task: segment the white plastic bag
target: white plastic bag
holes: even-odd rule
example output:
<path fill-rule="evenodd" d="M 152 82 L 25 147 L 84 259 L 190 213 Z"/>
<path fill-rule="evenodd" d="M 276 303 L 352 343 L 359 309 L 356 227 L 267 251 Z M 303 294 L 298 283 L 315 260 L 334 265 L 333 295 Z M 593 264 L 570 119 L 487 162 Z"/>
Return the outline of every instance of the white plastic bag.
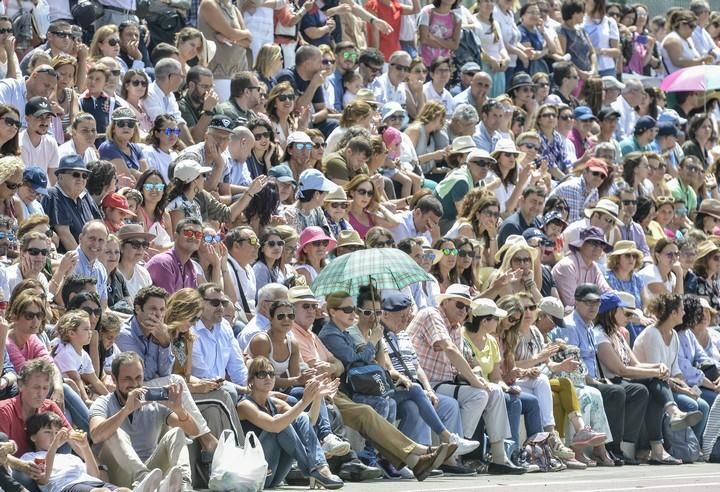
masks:
<path fill-rule="evenodd" d="M 234 436 L 231 431 L 225 430 L 221 436 L 213 458 L 209 487 L 211 491 L 228 492 L 257 492 L 263 490 L 268 466 L 259 440 L 253 432 L 246 433 L 244 446 L 242 448 L 235 445 Z"/>

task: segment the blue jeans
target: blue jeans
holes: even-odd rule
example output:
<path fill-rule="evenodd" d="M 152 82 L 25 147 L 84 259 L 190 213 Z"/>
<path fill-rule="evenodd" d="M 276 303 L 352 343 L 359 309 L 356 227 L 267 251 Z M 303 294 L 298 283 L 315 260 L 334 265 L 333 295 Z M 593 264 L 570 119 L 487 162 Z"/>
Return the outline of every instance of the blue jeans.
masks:
<path fill-rule="evenodd" d="M 607 76 L 611 76 L 615 77 L 617 76 L 617 72 L 615 68 L 609 68 L 611 69 L 607 69 L 599 71 L 599 75 L 600 77 Z"/>
<path fill-rule="evenodd" d="M 329 416 L 326 404 L 323 400 L 321 404 L 319 415 L 316 423 L 314 429 L 318 438 L 321 442 L 330 434 L 332 433 Z M 304 392 L 304 387 L 297 386 L 292 388 L 289 392 L 290 398 L 288 399 L 288 403 L 294 406 L 302 397 Z"/>
<path fill-rule="evenodd" d="M 695 399 L 686 395 L 677 394 L 673 392 L 674 399 L 679 409 L 685 412 L 700 411 L 703 413 L 703 419 L 693 427 L 693 431 L 698 439 L 699 442 L 702 446 L 702 437 L 709 413 L 710 407 L 706 401 L 702 398 Z"/>
<path fill-rule="evenodd" d="M 524 392 L 522 392 L 518 395 L 507 393 L 504 394 L 511 431 L 511 439 L 515 445 L 516 450 L 522 445 L 519 441 L 519 428 L 521 415 L 524 415 L 524 419 L 527 437 L 543 431 L 538 400 L 534 395 Z"/>
<path fill-rule="evenodd" d="M 396 389 L 393 397 L 398 408 L 406 402 L 410 402 L 414 403 L 418 411 L 421 422 L 425 426 L 430 428 L 434 433 L 439 434 L 446 430 L 435 409 L 423 389 L 418 383 L 413 383 L 409 390 Z M 398 428 L 412 439 L 414 438 L 403 431 L 402 424 L 402 420 Z M 414 422 L 412 427 L 415 427 Z"/>
<path fill-rule="evenodd" d="M 269 475 L 265 482 L 265 488 L 275 488 L 284 480 L 291 468 L 294 461 L 296 461 L 301 472 L 307 477 L 314 470 L 327 463 L 319 441 L 311 425 L 307 414 L 302 413 L 287 427 L 278 433 L 262 432 L 259 438 L 268 467 Z"/>
<path fill-rule="evenodd" d="M 64 397 L 65 415 L 72 424 L 85 432 L 89 432 L 89 411 L 87 406 L 79 395 L 69 385 L 65 384 L 63 385 Z"/>
<path fill-rule="evenodd" d="M 403 402 L 398 404 L 397 415 L 399 422 L 398 428 L 401 432 L 414 441 L 420 444 L 428 446 L 432 444 L 432 439 L 429 425 L 422 419 L 419 407 L 414 401 L 408 399 Z M 441 422 L 448 431 L 463 437 L 462 421 L 460 415 L 459 403 L 455 399 L 445 395 L 437 395 L 438 399 L 438 406 L 433 408 Z"/>

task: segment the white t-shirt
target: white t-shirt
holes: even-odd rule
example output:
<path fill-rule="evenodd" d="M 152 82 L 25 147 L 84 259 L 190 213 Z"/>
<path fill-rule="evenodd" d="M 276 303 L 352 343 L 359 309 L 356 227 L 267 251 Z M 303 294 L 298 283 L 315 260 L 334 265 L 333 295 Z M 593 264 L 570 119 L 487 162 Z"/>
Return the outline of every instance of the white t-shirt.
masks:
<path fill-rule="evenodd" d="M 452 96 L 448 90 L 443 88 L 443 90 L 441 94 L 436 91 L 431 82 L 426 82 L 423 87 L 423 92 L 427 100 L 430 101 L 432 100 L 441 102 L 446 109 L 446 114 L 450 115 L 454 112 L 455 103 Z"/>
<path fill-rule="evenodd" d="M 58 153 L 59 159 L 68 155 L 77 155 L 78 153 L 74 141 L 71 139 L 61 144 L 58 148 Z M 87 164 L 94 161 L 99 160 L 99 154 L 97 150 L 93 145 L 87 148 L 82 157 L 84 162 Z"/>
<path fill-rule="evenodd" d="M 586 32 L 594 48 L 609 48 L 611 40 L 619 41 L 619 30 L 616 21 L 608 16 L 604 16 L 599 23 L 585 15 L 583 22 L 583 28 Z M 615 63 L 614 59 L 608 56 L 601 55 L 597 57 L 597 64 L 598 71 L 601 71 L 615 68 Z"/>
<path fill-rule="evenodd" d="M 97 483 L 101 481 L 86 472 L 86 464 L 78 457 L 72 454 L 56 453 L 53 463 L 53 467 L 49 481 L 45 486 L 39 485 L 39 489 L 43 492 L 61 492 L 70 485 L 86 482 Z M 37 451 L 23 454 L 20 459 L 24 461 L 28 461 L 32 462 L 36 458 L 43 458 L 47 455 L 47 451 Z"/>
<path fill-rule="evenodd" d="M 671 272 L 670 273 L 667 281 L 663 281 L 658 267 L 654 264 L 649 264 L 639 271 L 638 274 L 641 278 L 646 289 L 650 284 L 663 283 L 669 292 L 673 292 L 676 281 L 675 273 Z M 649 291 L 648 292 L 649 296 L 654 297 Z"/>
<path fill-rule="evenodd" d="M 642 330 L 636 339 L 633 346 L 633 352 L 641 363 L 662 363 L 670 369 L 671 377 L 682 373 L 678 363 L 679 343 L 678 333 L 673 330 L 670 344 L 666 345 L 661 333 L 655 326 L 650 326 Z"/>
<path fill-rule="evenodd" d="M 149 273 L 144 265 L 136 264 L 133 271 L 131 279 L 125 278 L 121 271 L 120 273 L 125 279 L 127 288 L 131 298 L 133 299 L 139 290 L 144 287 L 152 285 L 152 280 Z M 164 228 L 160 228 L 164 231 Z"/>
<path fill-rule="evenodd" d="M 78 354 L 70 343 L 60 342 L 57 346 L 54 357 L 54 362 L 62 373 L 75 371 L 82 375 L 83 374 L 91 374 L 95 372 L 89 354 L 82 349 L 80 354 Z"/>
<path fill-rule="evenodd" d="M 177 153 L 173 151 L 168 153 L 151 145 L 142 145 L 141 147 L 149 168 L 154 169 L 161 173 L 166 183 L 169 182 L 168 173 L 168 169 L 171 162 L 177 157 Z"/>
<path fill-rule="evenodd" d="M 34 166 L 40 167 L 47 173 L 49 169 L 56 169 L 59 164 L 59 160 L 58 145 L 55 139 L 49 133 L 42 136 L 39 145 L 36 147 L 32 144 L 26 130 L 22 130 L 20 134 L 20 138 L 21 158 L 27 167 Z"/>

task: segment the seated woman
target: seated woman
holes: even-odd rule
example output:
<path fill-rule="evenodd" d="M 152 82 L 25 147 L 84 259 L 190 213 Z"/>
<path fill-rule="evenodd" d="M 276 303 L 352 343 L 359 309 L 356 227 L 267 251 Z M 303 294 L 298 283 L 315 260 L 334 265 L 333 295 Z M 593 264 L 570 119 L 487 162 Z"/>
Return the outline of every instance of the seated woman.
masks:
<path fill-rule="evenodd" d="M 280 236 L 279 231 L 272 227 L 266 227 L 259 236 L 259 247 L 257 260 L 253 266 L 256 282 L 256 288 L 258 292 L 265 285 L 269 283 L 283 283 L 285 279 L 284 273 L 281 269 L 281 259 L 285 245 L 285 241 Z"/>
<path fill-rule="evenodd" d="M 247 352 L 251 358 L 266 357 L 271 363 L 276 376 L 275 381 L 275 390 L 285 392 L 293 398 L 292 403 L 297 403 L 297 399 L 301 399 L 307 383 L 316 373 L 315 369 L 310 369 L 303 363 L 299 347 L 291 333 L 295 316 L 292 304 L 286 301 L 274 301 L 270 307 L 270 327 L 267 332 L 256 335 L 250 342 Z M 332 432 L 329 415 L 324 400 L 320 402 L 319 417 L 315 425 L 315 432 L 322 445 L 322 449 L 326 456 L 341 456 L 347 454 L 350 450 L 350 444 L 340 439 Z"/>
<path fill-rule="evenodd" d="M 295 265 L 295 271 L 304 277 L 308 285 L 310 285 L 327 263 L 328 252 L 333 250 L 336 244 L 336 240 L 327 235 L 324 230 L 319 227 L 307 227 L 299 235 L 297 252 L 297 261 Z"/>
<path fill-rule="evenodd" d="M 714 362 L 720 368 L 720 332 L 714 329 L 708 328 L 714 324 L 717 315 L 717 311 L 711 307 L 708 301 L 704 298 L 700 298 L 700 302 L 703 307 L 703 311 L 704 317 L 691 327 L 692 332 L 695 337 L 705 352 Z M 720 381 L 715 381 L 716 385 Z"/>
<path fill-rule="evenodd" d="M 602 313 L 597 315 L 594 337 L 597 348 L 597 355 L 601 371 L 605 378 L 614 384 L 624 385 L 638 383 L 646 387 L 651 396 L 643 419 L 651 449 L 650 464 L 680 464 L 681 462 L 670 455 L 664 450 L 662 440 L 662 423 L 665 413 L 670 417 L 671 428 L 678 430 L 696 424 L 702 420 L 702 414 L 698 412 L 685 413 L 680 410 L 674 400 L 667 379 L 670 375 L 670 368 L 664 363 L 641 362 L 620 333 L 619 328 L 626 325 L 625 305 L 616 293 L 610 292 L 602 295 L 601 299 Z M 635 459 L 635 443 L 622 442 L 623 454 L 633 462 Z M 682 302 L 680 296 L 672 295 L 677 300 L 673 302 L 680 314 L 674 318 L 682 321 Z M 656 327 L 647 327 L 636 341 L 636 347 L 641 338 L 653 331 L 658 331 Z M 653 302 L 651 307 L 659 302 L 664 306 L 666 295 Z"/>
<path fill-rule="evenodd" d="M 433 292 L 433 295 L 444 293 L 448 286 L 458 282 L 456 268 L 458 251 L 455 247 L 454 243 L 451 239 L 443 237 L 439 239 L 432 245 L 434 250 L 439 252 L 440 257 L 439 261 L 433 263 L 429 273 L 433 276 L 436 282 L 432 283 L 431 287 L 440 289 L 436 292 Z"/>
<path fill-rule="evenodd" d="M 119 238 L 114 234 L 109 234 L 105 244 L 104 251 L 101 257 L 101 261 L 106 270 L 108 277 L 107 281 L 108 303 L 109 308 L 113 310 L 130 314 L 132 313 L 132 300 L 126 282 L 125 277 L 119 272 L 118 268 L 121 255 L 121 243 Z"/>
<path fill-rule="evenodd" d="M 452 240 L 458 252 L 456 267 L 456 273 L 460 284 L 471 286 L 471 292 L 476 293 L 481 287 L 478 280 L 475 275 L 475 247 L 468 238 L 463 237 L 459 237 Z"/>
<path fill-rule="evenodd" d="M 500 213 L 500 205 L 494 194 L 481 187 L 477 187 L 469 191 L 463 200 L 455 223 L 445 235 L 450 238 L 465 237 L 481 241 L 483 252 L 481 258 L 483 266 L 490 267 L 495 265 L 495 255 L 498 249 L 497 235 Z"/>
<path fill-rule="evenodd" d="M 310 380 L 307 384 L 301 401 L 292 407 L 282 400 L 269 396 L 275 385 L 275 374 L 273 364 L 266 358 L 261 356 L 254 359 L 248 369 L 248 381 L 250 392 L 247 398 L 238 404 L 237 411 L 245 433 L 252 431 L 258 435 L 268 466 L 269 474 L 265 482 L 265 488 L 274 488 L 281 484 L 296 460 L 303 475 L 310 477 L 313 489 L 316 481 L 328 489 L 339 489 L 345 484 L 341 479 L 330 472 L 321 446 L 311 426 L 311 422 L 317 419 L 322 398 L 336 392 L 338 385 L 337 380 L 329 384 L 317 379 Z M 311 405 L 309 418 L 303 411 Z M 292 309 L 285 308 L 287 314 L 292 313 Z"/>
<path fill-rule="evenodd" d="M 695 277 L 694 281 L 687 282 L 688 287 L 687 294 L 694 294 L 706 298 L 714 309 L 720 309 L 720 289 L 718 286 L 718 278 L 720 278 L 720 248 L 714 241 L 706 240 L 697 245 L 692 271 Z"/>
<path fill-rule="evenodd" d="M 348 230 L 353 230 L 353 226 L 348 222 L 348 209 L 350 201 L 345 191 L 342 187 L 338 186 L 335 190 L 329 193 L 325 198 L 323 205 L 323 210 L 329 226 L 331 235 L 337 240 L 341 231 Z"/>
<path fill-rule="evenodd" d="M 515 244 L 506 243 L 496 256 L 503 254 L 500 267 L 491 274 L 488 280 L 488 288 L 482 296 L 495 299 L 502 296 L 526 292 L 530 294 L 536 302 L 540 300 L 542 296 L 538 287 L 537 279 L 540 278 L 540 285 L 542 281 L 539 273 L 540 265 L 538 258 L 539 250 L 528 246 L 526 241 L 522 239 Z"/>
<path fill-rule="evenodd" d="M 166 209 L 167 201 L 167 183 L 159 171 L 152 169 L 142 174 L 138 180 L 136 188 L 142 195 L 142 201 L 136 209 L 138 221 L 143 227 L 144 232 L 149 233 L 147 239 L 150 243 L 150 252 L 151 256 L 159 252 L 163 252 L 172 247 L 173 230 L 169 213 Z M 130 278 L 126 276 L 126 280 L 130 282 Z"/>
<path fill-rule="evenodd" d="M 677 244 L 672 239 L 662 239 L 658 240 L 652 253 L 653 263 L 646 266 L 638 272 L 648 292 L 648 302 L 657 296 L 664 294 L 683 294 L 683 281 L 685 274 L 679 259 L 679 250 Z"/>
<path fill-rule="evenodd" d="M 706 299 L 691 295 L 685 295 L 683 301 L 684 312 L 682 324 L 675 326 L 680 343 L 678 357 L 678 364 L 688 385 L 700 387 L 700 396 L 711 408 L 719 392 L 716 362 L 707 354 L 694 335 L 693 330 L 696 325 L 704 323 L 707 316 L 705 306 L 710 306 Z M 708 375 L 716 376 L 714 380 L 709 379 Z"/>
<path fill-rule="evenodd" d="M 149 273 L 144 265 L 145 256 L 156 238 L 155 234 L 144 232 L 142 225 L 136 224 L 127 224 L 118 231 L 117 236 L 120 241 L 120 257 L 116 270 L 125 281 L 126 286 L 129 297 L 133 299 L 139 290 L 144 287 L 151 285 L 152 281 Z"/>
<path fill-rule="evenodd" d="M 642 310 L 647 303 L 647 295 L 643 282 L 637 271 L 642 267 L 643 253 L 636 247 L 634 242 L 625 240 L 616 241 L 612 252 L 607 254 L 607 271 L 605 275 L 607 282 L 614 290 L 629 293 L 635 298 L 635 308 Z M 626 326 L 629 332 L 629 342 L 631 346 L 645 325 L 650 323 L 644 316 L 642 320 L 634 319 Z"/>
<path fill-rule="evenodd" d="M 378 179 L 374 179 L 366 175 L 361 174 L 354 177 L 343 187 L 351 200 L 348 213 L 348 220 L 353 229 L 359 233 L 361 238 L 365 238 L 368 230 L 374 226 L 380 226 L 388 229 L 392 229 L 399 225 L 398 220 L 393 213 L 380 203 L 380 191 L 377 186 Z"/>

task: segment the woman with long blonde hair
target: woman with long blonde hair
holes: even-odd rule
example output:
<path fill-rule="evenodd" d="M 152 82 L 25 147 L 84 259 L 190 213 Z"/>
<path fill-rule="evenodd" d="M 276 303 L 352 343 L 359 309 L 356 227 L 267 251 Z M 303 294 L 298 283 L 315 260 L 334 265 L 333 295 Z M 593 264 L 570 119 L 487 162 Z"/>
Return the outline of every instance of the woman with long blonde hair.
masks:
<path fill-rule="evenodd" d="M 259 81 L 265 83 L 270 91 L 276 83 L 275 75 L 283 68 L 283 63 L 282 50 L 280 46 L 276 44 L 264 44 L 259 51 L 254 66 L 254 70 L 258 77 Z"/>
<path fill-rule="evenodd" d="M 114 24 L 109 24 L 100 27 L 96 30 L 91 42 L 88 56 L 89 60 L 95 62 L 104 57 L 109 57 L 116 59 L 120 53 L 120 42 L 118 26 Z"/>
<path fill-rule="evenodd" d="M 437 175 L 440 179 L 451 169 L 436 167 L 445 157 L 449 149 L 443 146 L 439 131 L 444 127 L 447 114 L 445 106 L 437 101 L 428 101 L 421 108 L 414 122 L 409 125 L 404 132 L 409 138 L 416 150 L 419 165 L 426 177 L 430 174 Z"/>

